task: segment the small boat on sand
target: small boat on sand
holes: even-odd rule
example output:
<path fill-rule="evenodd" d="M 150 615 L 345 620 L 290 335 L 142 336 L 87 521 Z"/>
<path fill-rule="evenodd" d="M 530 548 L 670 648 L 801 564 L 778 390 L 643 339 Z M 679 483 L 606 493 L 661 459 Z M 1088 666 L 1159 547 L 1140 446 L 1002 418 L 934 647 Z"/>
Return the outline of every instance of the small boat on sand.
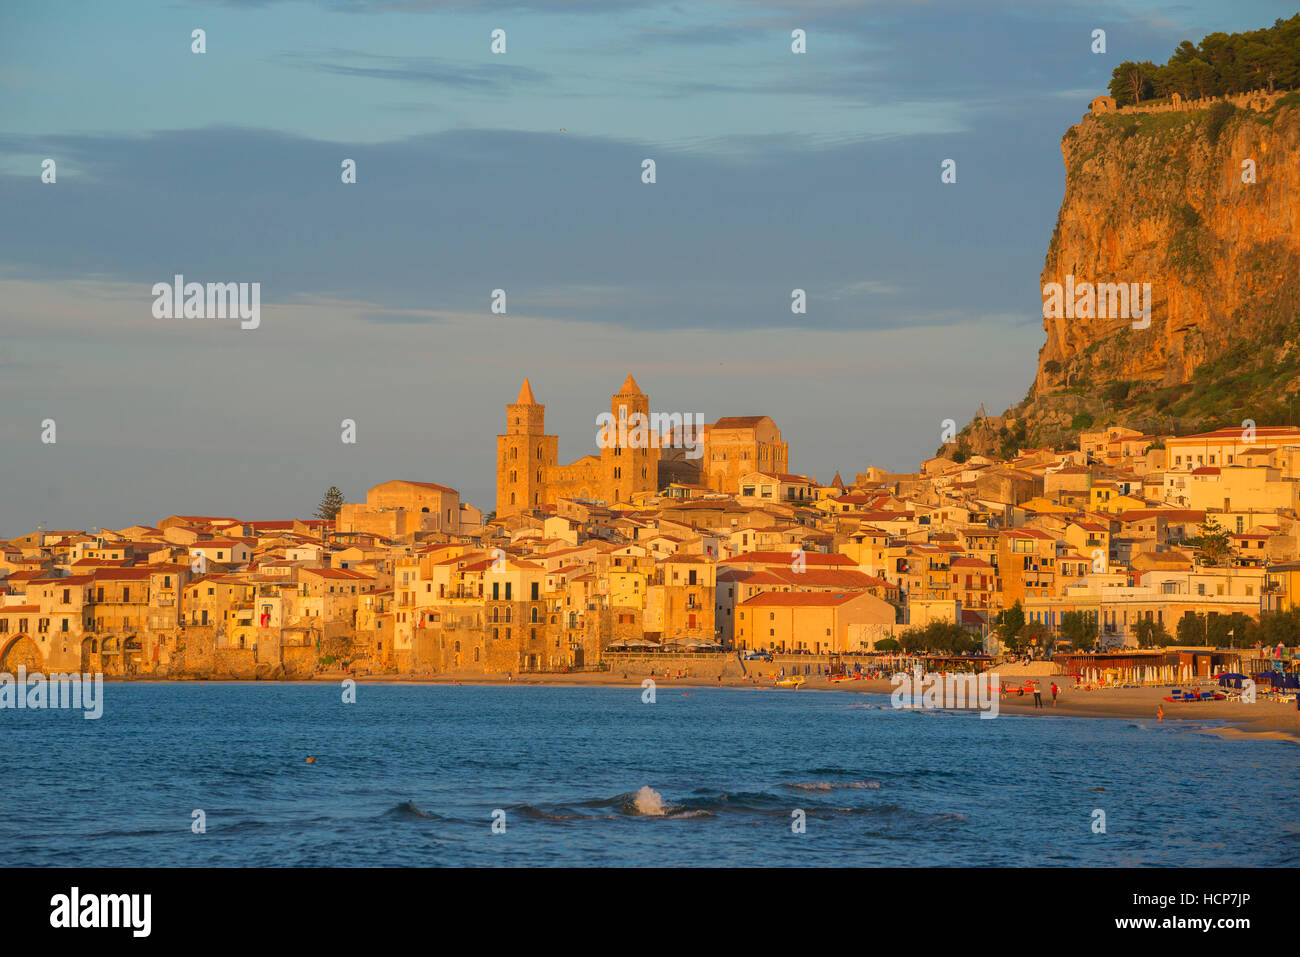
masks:
<path fill-rule="evenodd" d="M 775 687 L 792 688 L 796 689 L 805 683 L 806 679 L 801 676 L 793 676 L 775 680 Z"/>

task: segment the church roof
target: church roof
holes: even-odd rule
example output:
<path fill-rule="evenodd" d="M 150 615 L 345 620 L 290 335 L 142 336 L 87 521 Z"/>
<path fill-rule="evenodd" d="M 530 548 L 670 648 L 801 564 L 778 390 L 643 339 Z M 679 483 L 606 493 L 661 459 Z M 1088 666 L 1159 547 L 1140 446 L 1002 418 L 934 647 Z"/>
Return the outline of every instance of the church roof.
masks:
<path fill-rule="evenodd" d="M 719 430 L 753 428 L 760 424 L 766 416 L 736 416 L 719 418 L 712 428 Z"/>
<path fill-rule="evenodd" d="M 630 373 L 617 394 L 621 395 L 625 394 L 640 395 L 644 394 L 633 377 Z"/>
<path fill-rule="evenodd" d="M 535 405 L 537 404 L 528 379 L 524 379 L 520 392 L 515 404 L 518 405 Z"/>

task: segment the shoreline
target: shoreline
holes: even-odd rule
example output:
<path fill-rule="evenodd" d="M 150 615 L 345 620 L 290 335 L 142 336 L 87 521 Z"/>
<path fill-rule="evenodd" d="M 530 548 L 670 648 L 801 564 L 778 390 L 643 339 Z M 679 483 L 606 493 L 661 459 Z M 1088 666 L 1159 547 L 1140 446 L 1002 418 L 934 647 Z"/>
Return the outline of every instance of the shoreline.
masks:
<path fill-rule="evenodd" d="M 1047 694 L 1042 708 L 1035 708 L 1031 696 L 1003 696 L 999 702 L 999 712 L 1025 717 L 1075 717 L 1157 721 L 1156 708 L 1163 708 L 1166 723 L 1224 721 L 1224 727 L 1198 729 L 1200 732 L 1231 740 L 1278 740 L 1300 743 L 1300 717 L 1295 706 L 1264 701 L 1251 704 L 1224 701 L 1170 703 L 1163 700 L 1169 689 L 1161 685 L 1136 688 L 1113 688 L 1084 691 L 1064 687 L 1055 707 Z M 619 676 L 609 672 L 528 675 L 514 678 L 481 674 L 405 675 L 350 675 L 339 672 L 307 678 L 269 681 L 213 678 L 105 678 L 105 683 L 216 684 L 337 684 L 350 677 L 359 684 L 478 686 L 626 687 L 639 689 L 646 675 Z M 806 691 L 889 695 L 894 688 L 890 679 L 868 679 L 834 682 L 812 675 L 800 689 L 777 688 L 768 679 L 725 677 L 720 681 L 694 677 L 654 676 L 657 689 L 747 688 L 790 694 Z"/>

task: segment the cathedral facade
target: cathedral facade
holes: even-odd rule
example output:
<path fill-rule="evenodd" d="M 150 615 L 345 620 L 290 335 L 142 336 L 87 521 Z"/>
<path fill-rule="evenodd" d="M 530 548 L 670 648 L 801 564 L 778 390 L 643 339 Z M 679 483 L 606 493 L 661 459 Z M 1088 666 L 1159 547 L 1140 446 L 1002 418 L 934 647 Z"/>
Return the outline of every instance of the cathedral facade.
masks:
<path fill-rule="evenodd" d="M 635 494 L 658 491 L 660 450 L 656 447 L 637 447 L 639 443 L 627 441 L 628 428 L 619 425 L 649 414 L 649 399 L 630 374 L 619 391 L 611 397 L 610 412 L 615 427 L 603 431 L 598 453 L 586 455 L 567 465 L 558 464 L 558 436 L 545 434 L 545 406 L 537 402 L 526 378 L 516 401 L 507 406 L 507 432 L 497 437 L 497 516 L 503 517 L 556 504 L 561 497 L 608 504 L 629 504 Z"/>
<path fill-rule="evenodd" d="M 564 466 L 558 463 L 558 436 L 545 434 L 545 406 L 537 401 L 526 378 L 515 402 L 507 406 L 506 432 L 497 436 L 497 516 L 502 518 L 555 505 L 562 498 L 613 505 L 630 505 L 637 496 L 659 492 L 671 482 L 697 484 L 719 492 L 737 494 L 739 478 L 750 471 L 788 472 L 788 448 L 774 422 L 768 416 L 726 417 L 713 424 L 679 430 L 676 439 L 694 439 L 695 450 L 686 452 L 676 440 L 670 448 L 638 439 L 637 423 L 651 418 L 649 399 L 630 374 L 611 399 L 609 414 L 599 417 L 598 450 Z"/>

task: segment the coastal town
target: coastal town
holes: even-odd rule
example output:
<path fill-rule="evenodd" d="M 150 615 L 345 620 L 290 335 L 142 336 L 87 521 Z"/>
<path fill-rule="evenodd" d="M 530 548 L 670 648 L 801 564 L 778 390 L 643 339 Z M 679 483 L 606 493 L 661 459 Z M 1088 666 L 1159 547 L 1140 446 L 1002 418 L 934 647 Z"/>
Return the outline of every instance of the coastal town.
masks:
<path fill-rule="evenodd" d="M 1278 658 L 1280 671 L 1292 670 L 1300 618 L 1292 603 L 1300 587 L 1300 428 L 1249 424 L 1196 435 L 1145 435 L 1119 426 L 1081 434 L 1075 449 L 1020 448 L 1010 460 L 960 453 L 951 442 L 909 474 L 875 468 L 820 478 L 792 471 L 789 445 L 770 416 L 661 416 L 630 374 L 599 416 L 596 451 L 566 465 L 557 460 L 558 436 L 546 434 L 545 409 L 525 380 L 497 439 L 496 512 L 486 513 L 436 481 L 395 479 L 373 486 L 361 502 L 326 501 L 316 518 L 175 515 L 119 529 L 37 529 L 3 542 L 0 558 L 0 671 L 101 672 L 109 678 L 307 678 L 326 673 L 481 678 L 630 671 L 745 677 L 779 659 L 781 674 L 840 675 L 891 654 L 926 654 L 955 668 L 977 660 L 1101 661 L 1125 680 L 1206 676 L 1250 659 Z M 1163 649 L 1184 650 L 1172 673 L 1139 656 Z"/>

